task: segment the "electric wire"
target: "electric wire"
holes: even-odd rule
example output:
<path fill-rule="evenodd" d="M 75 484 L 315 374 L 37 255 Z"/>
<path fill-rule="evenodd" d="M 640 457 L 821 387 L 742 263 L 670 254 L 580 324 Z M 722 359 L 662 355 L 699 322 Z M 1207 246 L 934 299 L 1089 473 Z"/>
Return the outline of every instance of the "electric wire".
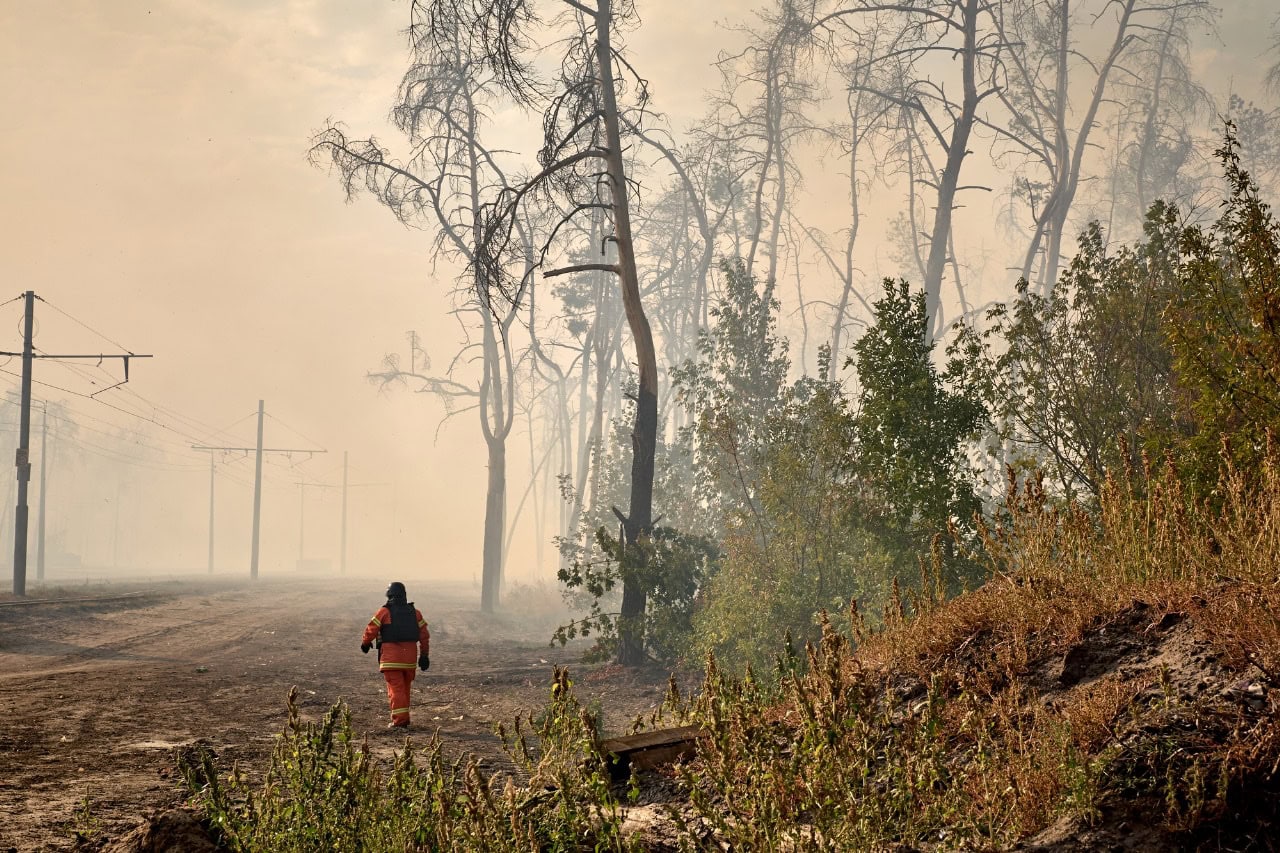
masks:
<path fill-rule="evenodd" d="M 116 406 L 84 393 L 32 378 L 32 383 L 36 384 L 79 397 L 85 398 L 105 407 L 149 423 L 179 435 L 193 443 L 204 443 L 204 439 L 192 435 L 162 422 L 154 418 Z M 0 372 L 21 379 L 21 375 L 0 366 Z"/>
<path fill-rule="evenodd" d="M 266 411 L 265 415 L 273 421 L 319 448 L 323 448 L 323 444 L 316 441 L 277 417 Z"/>
<path fill-rule="evenodd" d="M 37 295 L 35 298 L 62 315 L 121 350 L 126 354 L 133 355 L 133 352 L 101 332 L 75 317 L 42 297 Z"/>

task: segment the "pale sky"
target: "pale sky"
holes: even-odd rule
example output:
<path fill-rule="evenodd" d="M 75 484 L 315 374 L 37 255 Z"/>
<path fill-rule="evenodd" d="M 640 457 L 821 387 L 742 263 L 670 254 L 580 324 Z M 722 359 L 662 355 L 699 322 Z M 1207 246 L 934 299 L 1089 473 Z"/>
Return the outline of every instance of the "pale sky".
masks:
<path fill-rule="evenodd" d="M 300 475 L 339 483 L 342 450 L 351 451 L 351 480 L 386 484 L 352 492 L 351 565 L 468 577 L 478 572 L 486 461 L 472 414 L 457 417 L 434 439 L 442 408 L 434 398 L 404 390 L 381 394 L 363 378 L 415 328 L 437 365 L 447 363 L 462 337 L 449 311 L 449 272 L 432 273 L 426 233 L 407 231 L 368 198 L 348 206 L 335 180 L 306 162 L 307 139 L 331 117 L 395 145 L 398 136 L 385 120 L 407 58 L 402 37 L 407 4 L 387 0 L 1 0 L 0 9 L 0 283 L 0 302 L 28 289 L 134 352 L 156 355 L 132 365 L 130 389 L 151 402 L 218 429 L 252 412 L 262 397 L 270 413 L 330 452 L 292 470 L 284 457 L 268 468 L 263 539 L 264 567 L 289 565 L 298 552 Z M 734 2 L 644 4 L 645 28 L 632 39 L 638 50 L 651 51 L 660 39 L 678 46 L 647 66 L 663 109 L 694 115 L 714 78 L 715 7 L 732 10 Z M 207 457 L 191 451 L 188 470 L 164 474 L 166 499 L 157 507 L 139 498 L 136 542 L 152 531 L 181 531 L 184 542 L 167 548 L 192 566 L 204 565 L 208 503 Z M 218 498 L 219 568 L 247 566 L 249 490 L 226 481 Z M 97 352 L 114 348 L 37 303 L 37 346 L 46 351 Z M 337 499 L 318 490 L 307 497 L 314 556 L 336 555 Z M 85 394 L 100 388 L 63 365 L 37 362 L 36 378 Z M 73 411 L 131 426 L 133 420 L 88 400 L 36 385 L 36 396 L 68 400 Z M 0 308 L 0 349 L 20 349 L 20 303 Z M 179 455 L 188 436 L 141 424 L 154 441 Z M 267 420 L 267 445 L 311 446 Z M 226 444 L 253 444 L 252 417 L 224 436 Z M 519 435 L 512 440 L 512 491 L 523 487 Z M 530 534 L 509 568 L 513 577 L 529 573 Z M 389 521 L 360 517 L 393 504 L 400 531 L 394 543 Z M 253 473 L 243 461 L 231 472 L 244 483 Z"/>
<path fill-rule="evenodd" d="M 267 445 L 324 446 L 329 454 L 309 461 L 274 459 L 264 512 L 264 567 L 289 565 L 299 550 L 299 476 L 338 482 L 342 450 L 351 451 L 351 481 L 383 484 L 352 493 L 352 566 L 467 577 L 478 573 L 486 462 L 473 415 L 462 415 L 434 437 L 443 409 L 437 400 L 405 390 L 380 394 L 364 377 L 415 328 L 438 366 L 452 357 L 462 337 L 449 311 L 450 272 L 430 266 L 428 234 L 405 230 L 371 199 L 347 205 L 335 179 L 306 163 L 307 140 L 332 117 L 359 136 L 372 133 L 396 148 L 400 138 L 385 120 L 404 64 L 405 2 L 378 0 L 0 0 L 0 283 L 0 302 L 28 289 L 131 350 L 156 356 L 133 364 L 130 389 L 167 412 L 153 417 L 173 426 L 175 413 L 214 428 L 238 422 L 225 443 L 252 444 L 256 400 L 267 400 Z M 654 104 L 679 128 L 702 113 L 705 92 L 716 85 L 715 51 L 730 40 L 718 22 L 745 19 L 747 5 L 729 0 L 640 2 L 643 26 L 629 38 L 639 67 L 651 79 Z M 191 566 L 203 566 L 208 507 L 207 458 L 194 452 L 165 479 L 164 498 L 147 501 L 148 479 L 135 471 L 134 542 L 167 532 L 170 550 Z M 238 462 L 219 500 L 219 565 L 229 572 L 248 565 L 247 466 Z M 38 348 L 93 353 L 112 347 L 39 304 Z M 314 556 L 336 556 L 336 499 L 317 490 L 307 523 Z M 1262 60 L 1256 39 L 1247 50 L 1203 46 L 1196 60 L 1226 76 L 1255 71 Z M 1223 29 L 1264 33 L 1275 13 L 1269 0 L 1232 0 Z M 73 411 L 123 425 L 140 425 L 92 401 L 37 386 L 36 395 L 68 400 Z M 100 388 L 61 364 L 37 364 L 37 378 L 83 394 Z M 0 349 L 20 348 L 17 305 L 0 307 Z M 142 424 L 154 440 L 179 455 L 196 425 L 179 433 Z M 519 461 L 527 438 L 512 439 L 511 508 L 525 484 Z M 518 578 L 531 572 L 531 536 L 523 536 L 508 572 Z"/>

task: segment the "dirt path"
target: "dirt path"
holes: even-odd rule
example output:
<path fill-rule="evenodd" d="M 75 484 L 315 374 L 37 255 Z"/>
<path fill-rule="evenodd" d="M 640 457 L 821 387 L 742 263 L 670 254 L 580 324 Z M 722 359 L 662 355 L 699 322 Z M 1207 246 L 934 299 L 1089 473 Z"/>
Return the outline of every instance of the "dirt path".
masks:
<path fill-rule="evenodd" d="M 143 813 L 181 797 L 173 771 L 175 750 L 199 741 L 246 767 L 261 766 L 286 718 L 284 696 L 296 684 L 305 716 L 318 716 L 340 697 L 350 705 L 358 729 L 367 732 L 376 749 L 388 753 L 402 742 L 402 734 L 386 732 L 387 707 L 374 656 L 359 654 L 359 633 L 381 601 L 378 582 L 261 581 L 254 583 L 161 584 L 143 598 L 79 604 L 0 608 L 0 850 L 68 850 L 76 827 L 92 826 L 95 835 L 113 837 L 132 827 Z M 469 590 L 428 596 L 408 583 L 432 629 L 432 669 L 414 681 L 414 737 L 426 738 L 437 726 L 448 750 L 477 752 L 498 766 L 503 760 L 493 725 L 542 706 L 554 664 L 574 665 L 581 697 L 602 707 L 606 730 L 617 731 L 660 701 L 664 685 L 658 673 L 636 675 L 577 666 L 582 648 L 552 649 L 545 644 L 553 617 L 534 618 L 525 605 L 521 623 L 511 616 L 482 617 Z M 88 819 L 77 816 L 88 798 Z"/>

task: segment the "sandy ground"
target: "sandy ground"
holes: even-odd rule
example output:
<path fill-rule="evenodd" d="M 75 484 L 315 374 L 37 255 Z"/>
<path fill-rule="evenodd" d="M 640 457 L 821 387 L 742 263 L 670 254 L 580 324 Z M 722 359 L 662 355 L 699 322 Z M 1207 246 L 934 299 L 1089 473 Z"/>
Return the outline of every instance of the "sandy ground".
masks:
<path fill-rule="evenodd" d="M 296 684 L 304 716 L 317 717 L 340 697 L 350 705 L 358 730 L 368 733 L 376 751 L 389 753 L 402 742 L 402 733 L 386 731 L 387 703 L 375 656 L 359 654 L 359 633 L 382 601 L 380 581 L 267 580 L 136 584 L 146 596 L 109 602 L 0 607 L 0 850 L 71 850 L 75 828 L 92 828 L 95 837 L 116 837 L 136 824 L 143 812 L 181 800 L 174 753 L 199 742 L 214 749 L 222 762 L 261 767 L 286 718 L 285 695 Z M 408 589 L 432 627 L 431 671 L 416 676 L 412 736 L 425 739 L 438 727 L 447 750 L 480 754 L 495 768 L 505 763 L 493 726 L 544 704 L 553 664 L 571 665 L 582 701 L 599 704 L 607 733 L 617 732 L 661 700 L 665 687 L 661 673 L 625 673 L 609 667 L 590 669 L 577 665 L 583 647 L 551 648 L 546 643 L 558 615 L 532 595 L 517 596 L 503 615 L 486 617 L 478 612 L 478 594 L 465 590 L 431 592 L 410 582 Z M 117 594 L 131 589 L 117 584 L 111 590 L 59 590 L 60 596 Z"/>

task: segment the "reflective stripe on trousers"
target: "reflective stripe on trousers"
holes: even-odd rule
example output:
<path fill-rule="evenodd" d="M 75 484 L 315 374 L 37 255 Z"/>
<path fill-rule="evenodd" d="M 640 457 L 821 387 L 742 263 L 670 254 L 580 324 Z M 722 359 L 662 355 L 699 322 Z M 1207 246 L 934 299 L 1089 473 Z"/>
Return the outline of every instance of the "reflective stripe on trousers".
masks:
<path fill-rule="evenodd" d="M 411 694 L 411 686 L 415 676 L 415 670 L 411 669 L 384 669 L 382 673 L 385 679 L 392 722 L 397 723 L 408 723 L 410 718 Z"/>

